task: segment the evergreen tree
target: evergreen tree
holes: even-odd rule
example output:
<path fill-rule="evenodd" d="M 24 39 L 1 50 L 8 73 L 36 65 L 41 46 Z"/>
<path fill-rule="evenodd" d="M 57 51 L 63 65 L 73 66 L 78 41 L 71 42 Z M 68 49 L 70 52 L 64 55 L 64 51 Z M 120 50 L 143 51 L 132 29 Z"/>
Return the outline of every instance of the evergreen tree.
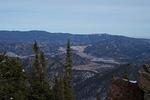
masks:
<path fill-rule="evenodd" d="M 64 84 L 64 99 L 67 100 L 74 100 L 73 90 L 72 81 L 72 66 L 71 51 L 70 44 L 70 40 L 68 40 L 66 54 L 66 58 L 65 69 Z"/>
<path fill-rule="evenodd" d="M 97 90 L 96 95 L 96 100 L 101 100 L 100 94 L 100 90 Z"/>
<path fill-rule="evenodd" d="M 71 52 L 70 44 L 70 40 L 69 39 L 67 43 L 66 56 L 65 69 L 65 75 L 68 79 L 70 82 L 72 79 L 72 65 Z"/>
<path fill-rule="evenodd" d="M 65 100 L 64 97 L 64 83 L 63 78 L 59 77 L 61 78 L 55 78 L 55 84 L 53 88 L 53 100 Z"/>
<path fill-rule="evenodd" d="M 128 72 L 126 71 L 125 71 L 122 77 L 123 77 L 123 79 L 129 80 Z"/>
<path fill-rule="evenodd" d="M 52 98 L 50 86 L 49 86 L 47 77 L 46 66 L 47 66 L 46 64 L 46 60 L 43 52 L 41 51 L 40 50 L 38 45 L 36 41 L 35 42 L 33 45 L 33 49 L 35 56 L 35 58 L 33 64 L 33 68 L 32 77 L 30 81 L 31 83 L 31 100 L 51 100 Z"/>
<path fill-rule="evenodd" d="M 27 82 L 27 78 L 25 74 L 25 71 L 22 66 L 19 60 L 15 58 L 10 58 L 6 56 L 2 55 L 0 55 L 0 100 L 28 100 L 28 93 Z"/>

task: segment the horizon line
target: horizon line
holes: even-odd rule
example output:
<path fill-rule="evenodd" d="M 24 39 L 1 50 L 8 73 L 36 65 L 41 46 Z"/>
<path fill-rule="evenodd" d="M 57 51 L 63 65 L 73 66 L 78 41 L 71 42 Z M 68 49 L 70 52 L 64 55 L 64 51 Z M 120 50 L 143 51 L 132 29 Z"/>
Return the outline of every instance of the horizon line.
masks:
<path fill-rule="evenodd" d="M 32 30 L 15 30 L 17 29 L 12 30 L 8 29 L 9 30 L 3 29 L 5 30 L 1 29 L 3 30 L 0 29 L 0 31 L 4 31 L 15 32 L 15 31 L 18 32 L 16 31 L 21 32 L 26 32 L 37 31 L 41 32 L 54 33 L 52 34 L 59 33 L 66 34 L 79 35 L 100 35 L 105 34 L 115 36 L 121 36 L 133 38 L 146 39 L 150 39 L 150 38 L 142 37 L 137 37 L 133 36 L 121 35 L 126 33 L 118 34 L 116 34 L 108 32 L 97 32 L 89 33 L 91 32 L 87 33 L 88 32 L 84 33 L 79 33 L 75 32 L 77 33 L 73 32 L 75 33 L 71 32 L 58 32 L 60 31 L 56 32 L 58 31 L 54 32 L 51 32 L 47 30 L 34 29 Z"/>

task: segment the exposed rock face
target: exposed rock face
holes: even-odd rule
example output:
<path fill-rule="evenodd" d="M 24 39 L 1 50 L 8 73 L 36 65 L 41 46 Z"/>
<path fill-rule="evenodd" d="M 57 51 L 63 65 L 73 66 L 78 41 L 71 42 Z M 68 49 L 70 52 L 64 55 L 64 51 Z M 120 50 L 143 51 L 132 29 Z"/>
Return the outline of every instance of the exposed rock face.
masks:
<path fill-rule="evenodd" d="M 144 91 L 144 100 L 150 100 L 150 65 L 146 64 L 146 66 L 145 64 L 139 72 L 139 84 L 140 88 Z"/>
<path fill-rule="evenodd" d="M 112 80 L 112 84 L 110 92 L 108 97 L 107 100 L 144 100 L 144 93 L 139 87 L 137 83 L 132 83 L 126 80 L 121 79 L 117 78 Z"/>

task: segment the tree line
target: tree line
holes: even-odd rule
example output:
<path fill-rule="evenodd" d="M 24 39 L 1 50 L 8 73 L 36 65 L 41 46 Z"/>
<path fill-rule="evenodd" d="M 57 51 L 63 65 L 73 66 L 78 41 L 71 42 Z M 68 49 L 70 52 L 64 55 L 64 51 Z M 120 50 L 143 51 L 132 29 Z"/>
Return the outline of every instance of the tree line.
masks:
<path fill-rule="evenodd" d="M 47 70 L 47 61 L 45 57 L 44 52 L 41 50 L 40 49 L 37 42 L 35 41 L 33 45 L 33 51 L 35 56 L 34 57 L 33 62 L 31 65 L 31 74 L 28 74 L 28 73 L 24 68 L 19 58 L 14 58 L 6 56 L 6 54 L 5 53 L 1 53 L 0 56 L 0 100 L 75 100 L 75 96 L 73 91 L 72 78 L 73 77 L 72 70 L 72 63 L 71 54 L 70 41 L 68 40 L 66 52 L 66 59 L 65 63 L 64 72 L 62 76 L 58 77 L 55 78 L 55 81 L 53 85 L 49 83 L 48 75 Z"/>

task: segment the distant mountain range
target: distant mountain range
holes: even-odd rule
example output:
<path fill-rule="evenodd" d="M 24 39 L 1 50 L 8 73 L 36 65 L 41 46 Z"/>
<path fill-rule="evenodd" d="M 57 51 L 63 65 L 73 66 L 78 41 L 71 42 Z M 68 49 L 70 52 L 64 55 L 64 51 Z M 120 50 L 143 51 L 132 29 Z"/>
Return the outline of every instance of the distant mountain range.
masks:
<path fill-rule="evenodd" d="M 36 40 L 37 41 L 41 43 L 48 44 L 49 46 L 52 45 L 58 46 L 66 44 L 67 39 L 70 39 L 73 45 L 88 45 L 87 49 L 86 47 L 84 51 L 84 52 L 98 57 L 113 58 L 120 60 L 121 59 L 131 59 L 135 60 L 139 59 L 143 59 L 145 60 L 150 57 L 150 39 L 134 38 L 122 36 L 105 34 L 88 34 L 88 35 L 63 33 L 51 33 L 44 31 L 0 31 L 0 41 L 1 43 L 4 41 L 8 43 L 14 43 L 12 42 L 18 43 L 16 42 L 21 42 L 25 44 L 27 43 L 31 43 Z"/>
<path fill-rule="evenodd" d="M 72 44 L 73 62 L 74 80 L 74 84 L 77 100 L 94 100 L 97 89 L 100 89 L 102 100 L 106 97 L 108 89 L 111 79 L 113 75 L 117 75 L 121 76 L 127 69 L 130 78 L 136 80 L 137 75 L 137 71 L 140 69 L 139 65 L 145 63 L 149 63 L 150 59 L 150 39 L 134 38 L 123 36 L 114 35 L 106 34 L 86 34 L 84 35 L 80 34 L 58 33 L 51 33 L 44 31 L 0 31 L 0 52 L 6 51 L 8 56 L 13 57 L 20 57 L 23 61 L 23 63 L 26 67 L 26 69 L 30 70 L 30 66 L 28 63 L 34 55 L 33 56 L 32 49 L 32 45 L 35 40 L 38 42 L 40 47 L 44 52 L 49 61 L 49 65 L 48 70 L 50 78 L 61 72 L 65 56 L 65 48 L 67 40 L 70 39 Z"/>
<path fill-rule="evenodd" d="M 84 43 L 95 43 L 100 42 L 105 39 L 109 39 L 114 40 L 112 39 L 123 40 L 137 40 L 146 41 L 150 41 L 150 39 L 139 39 L 122 36 L 116 35 L 111 35 L 106 33 L 98 34 L 77 34 L 61 33 L 52 33 L 44 31 L 38 31 L 34 30 L 36 31 L 0 31 L 0 38 L 1 40 L 14 41 L 18 42 L 19 41 L 24 42 L 33 41 L 35 40 L 43 42 L 43 41 L 46 42 L 65 42 L 68 38 L 72 40 L 72 42 L 79 43 L 79 42 Z"/>

